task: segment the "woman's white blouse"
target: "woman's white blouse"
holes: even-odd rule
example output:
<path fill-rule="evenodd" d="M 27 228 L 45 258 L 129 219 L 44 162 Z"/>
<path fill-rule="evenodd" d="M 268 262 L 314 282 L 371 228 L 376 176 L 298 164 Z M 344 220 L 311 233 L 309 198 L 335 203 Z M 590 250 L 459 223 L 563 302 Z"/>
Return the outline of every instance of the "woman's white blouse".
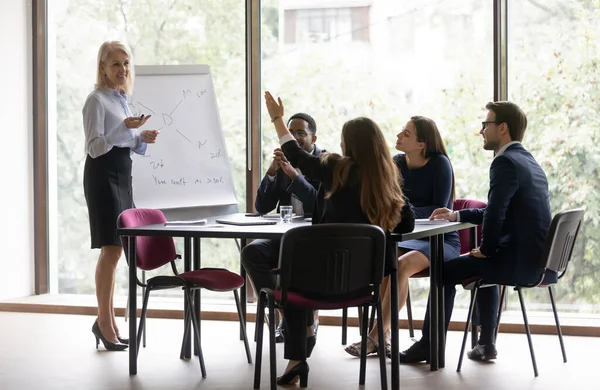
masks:
<path fill-rule="evenodd" d="M 85 134 L 85 151 L 90 157 L 95 158 L 105 154 L 111 150 L 113 146 L 120 147 L 129 147 L 133 152 L 144 155 L 148 145 L 140 139 L 139 131 L 127 128 L 123 121 L 127 117 L 132 116 L 127 104 L 126 95 L 109 88 L 98 88 L 91 92 L 88 96 L 82 111 L 83 115 L 83 122 Z"/>

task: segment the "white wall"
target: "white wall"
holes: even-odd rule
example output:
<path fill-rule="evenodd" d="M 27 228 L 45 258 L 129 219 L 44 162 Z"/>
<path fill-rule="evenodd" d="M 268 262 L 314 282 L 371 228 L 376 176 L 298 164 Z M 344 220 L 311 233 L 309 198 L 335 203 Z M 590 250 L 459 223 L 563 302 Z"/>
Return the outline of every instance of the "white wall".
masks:
<path fill-rule="evenodd" d="M 33 294 L 33 158 L 32 106 L 31 7 L 26 1 L 0 0 L 0 74 L 3 79 L 0 86 L 0 213 L 2 217 L 0 221 L 0 300 Z"/>

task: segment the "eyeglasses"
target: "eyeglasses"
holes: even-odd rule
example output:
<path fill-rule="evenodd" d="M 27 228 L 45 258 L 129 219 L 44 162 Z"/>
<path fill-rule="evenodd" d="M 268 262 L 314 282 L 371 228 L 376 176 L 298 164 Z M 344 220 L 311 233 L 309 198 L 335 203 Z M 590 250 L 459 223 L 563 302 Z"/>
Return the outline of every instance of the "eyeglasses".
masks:
<path fill-rule="evenodd" d="M 488 124 L 497 124 L 497 122 L 495 121 L 482 121 L 484 122 L 480 122 L 482 123 L 482 127 L 481 130 L 484 131 Z"/>

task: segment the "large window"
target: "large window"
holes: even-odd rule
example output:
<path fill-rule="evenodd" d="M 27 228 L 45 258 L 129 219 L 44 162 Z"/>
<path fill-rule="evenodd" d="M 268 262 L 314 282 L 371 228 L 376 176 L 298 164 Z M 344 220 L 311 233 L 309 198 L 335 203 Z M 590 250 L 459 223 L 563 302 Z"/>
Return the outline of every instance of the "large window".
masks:
<path fill-rule="evenodd" d="M 457 196 L 486 200 L 488 186 L 488 167 L 492 156 L 481 149 L 481 141 L 478 134 L 486 103 L 493 99 L 493 27 L 492 2 L 462 1 L 458 8 L 455 2 L 378 0 L 368 1 L 339 0 L 326 2 L 329 8 L 318 8 L 318 1 L 264 0 L 262 8 L 262 88 L 283 97 L 287 117 L 296 112 L 307 112 L 315 118 L 317 125 L 317 145 L 330 151 L 340 152 L 341 127 L 345 121 L 358 116 L 367 116 L 376 120 L 386 135 L 392 153 L 397 134 L 412 115 L 424 115 L 436 120 L 447 145 L 456 174 Z M 320 17 L 311 20 L 317 26 L 328 26 L 323 20 L 331 14 L 331 23 L 336 23 L 335 37 L 352 37 L 358 31 L 368 31 L 368 40 L 346 39 L 328 39 L 293 42 L 287 38 L 290 31 L 301 31 L 304 21 L 300 18 L 309 12 Z M 278 145 L 273 127 L 266 113 L 263 117 L 263 174 L 271 162 L 272 150 Z M 358 4 L 367 19 L 364 23 L 342 23 L 344 13 L 339 10 L 351 9 Z M 413 300 L 424 306 L 428 289 L 428 281 L 411 281 Z"/>
<path fill-rule="evenodd" d="M 90 250 L 90 243 L 87 211 L 83 194 L 82 177 L 85 158 L 81 110 L 86 97 L 94 87 L 97 50 L 104 40 L 121 40 L 131 47 L 136 65 L 187 64 L 210 64 L 225 137 L 233 171 L 235 186 L 241 209 L 245 207 L 245 0 L 195 1 L 159 0 L 130 1 L 118 0 L 58 0 L 49 2 L 49 123 L 50 135 L 48 164 L 50 188 L 50 240 L 52 291 L 64 293 L 94 293 L 94 273 L 98 252 Z M 203 266 L 217 265 L 239 270 L 239 253 L 233 240 L 203 240 Z M 117 293 L 126 294 L 126 264 L 121 262 L 117 277 Z"/>
<path fill-rule="evenodd" d="M 528 115 L 529 124 L 524 142 L 547 173 L 549 180 L 552 212 L 583 206 L 585 215 L 569 271 L 556 288 L 556 297 L 563 311 L 598 313 L 600 309 L 600 173 L 600 122 L 598 112 L 600 93 L 600 71 L 598 67 L 600 60 L 600 2 L 585 0 L 552 0 L 541 3 L 532 1 L 511 1 L 509 5 L 509 80 L 509 98 L 520 104 Z M 548 308 L 548 293 L 542 289 L 531 293 L 536 301 Z M 516 308 L 519 302 L 515 299 L 510 302 L 510 306 Z"/>

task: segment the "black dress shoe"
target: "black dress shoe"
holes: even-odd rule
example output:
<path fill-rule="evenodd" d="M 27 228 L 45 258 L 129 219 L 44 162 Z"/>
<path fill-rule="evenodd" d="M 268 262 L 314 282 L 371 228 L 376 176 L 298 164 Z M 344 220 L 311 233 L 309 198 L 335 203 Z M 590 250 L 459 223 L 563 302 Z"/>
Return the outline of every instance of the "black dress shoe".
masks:
<path fill-rule="evenodd" d="M 467 357 L 472 360 L 484 361 L 496 359 L 497 357 L 497 352 L 496 348 L 494 344 L 488 344 L 482 345 L 478 343 L 472 350 L 467 352 Z"/>
<path fill-rule="evenodd" d="M 110 351 L 124 351 L 129 346 L 120 342 L 113 343 L 105 338 L 102 334 L 99 327 L 97 320 L 93 323 L 92 331 L 95 336 L 96 342 L 96 350 L 101 340 L 105 348 Z"/>
<path fill-rule="evenodd" d="M 120 338 L 122 337 L 117 336 L 118 341 L 123 344 L 129 345 L 129 339 L 125 338 Z"/>
<path fill-rule="evenodd" d="M 295 366 L 286 373 L 281 376 L 277 378 L 277 384 L 282 386 L 289 385 L 295 383 L 297 377 L 300 382 L 300 387 L 306 388 L 308 379 L 309 367 L 305 360 Z"/>
<path fill-rule="evenodd" d="M 283 321 L 281 321 L 275 331 L 275 339 L 276 343 L 283 343 L 284 341 L 284 330 Z"/>
<path fill-rule="evenodd" d="M 430 348 L 429 344 L 419 341 L 413 344 L 410 348 L 404 351 L 400 352 L 399 357 L 400 363 L 417 363 L 425 361 L 428 362 L 429 360 Z"/>

